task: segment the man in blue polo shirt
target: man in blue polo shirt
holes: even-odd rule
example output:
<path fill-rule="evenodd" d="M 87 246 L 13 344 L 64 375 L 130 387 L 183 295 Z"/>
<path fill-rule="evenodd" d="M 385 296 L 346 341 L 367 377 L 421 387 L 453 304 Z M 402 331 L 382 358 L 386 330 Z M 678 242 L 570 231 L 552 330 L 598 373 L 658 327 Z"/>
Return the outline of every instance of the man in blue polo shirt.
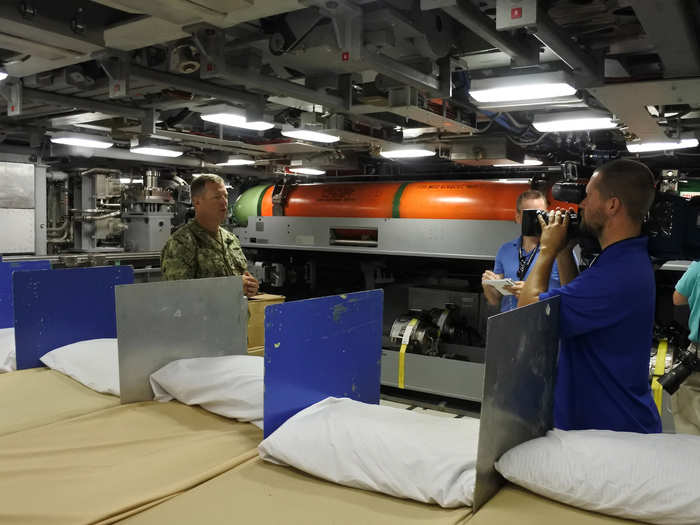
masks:
<path fill-rule="evenodd" d="M 539 253 L 540 241 L 539 236 L 519 236 L 515 239 L 504 243 L 499 250 L 496 257 L 493 271 L 487 270 L 482 275 L 482 285 L 485 297 L 489 304 L 496 306 L 500 304 L 500 311 L 505 312 L 516 308 L 519 296 L 526 279 L 534 265 Z M 535 190 L 529 190 L 520 194 L 516 202 L 516 208 L 515 223 L 522 224 L 522 211 L 532 209 L 547 210 L 547 201 L 545 196 L 542 192 Z M 507 278 L 514 282 L 514 286 L 506 289 L 513 295 L 502 295 L 495 287 L 483 282 L 487 280 L 494 280 Z M 550 277 L 549 290 L 561 287 L 558 264 L 555 260 Z M 575 262 L 572 268 L 564 267 L 565 279 L 568 273 L 572 273 L 568 280 L 572 279 L 578 273 Z"/>
<path fill-rule="evenodd" d="M 586 188 L 586 197 L 580 207 L 584 209 L 582 227 L 597 237 L 602 249 L 601 254 L 593 264 L 573 280 L 560 288 L 546 292 L 554 260 L 567 244 L 568 217 L 560 212 L 550 212 L 549 225 L 544 224 L 540 244 L 540 255 L 520 295 L 519 307 L 555 296 L 560 296 L 560 350 L 555 389 L 554 426 L 563 430 L 586 429 L 603 429 L 644 433 L 661 432 L 661 422 L 651 394 L 648 375 L 655 306 L 655 280 L 647 249 L 647 238 L 641 235 L 642 223 L 654 199 L 654 176 L 644 164 L 630 160 L 616 160 L 600 167 L 592 176 Z"/>

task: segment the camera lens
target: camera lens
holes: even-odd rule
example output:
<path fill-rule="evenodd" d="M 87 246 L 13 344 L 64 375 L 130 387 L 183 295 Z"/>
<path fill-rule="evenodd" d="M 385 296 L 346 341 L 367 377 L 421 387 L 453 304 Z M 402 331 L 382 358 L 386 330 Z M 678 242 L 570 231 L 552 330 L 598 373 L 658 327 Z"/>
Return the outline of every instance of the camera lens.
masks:
<path fill-rule="evenodd" d="M 541 236 L 541 227 L 538 218 L 539 214 L 543 216 L 545 223 L 547 223 L 548 219 L 546 212 L 542 212 L 541 210 L 529 209 L 522 211 L 522 225 L 521 232 L 523 236 Z"/>

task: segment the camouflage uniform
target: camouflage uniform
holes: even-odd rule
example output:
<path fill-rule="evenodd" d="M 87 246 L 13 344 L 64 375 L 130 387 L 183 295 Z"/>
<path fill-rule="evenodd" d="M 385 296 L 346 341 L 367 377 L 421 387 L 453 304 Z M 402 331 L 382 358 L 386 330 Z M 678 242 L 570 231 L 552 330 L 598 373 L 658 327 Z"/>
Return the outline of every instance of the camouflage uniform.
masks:
<path fill-rule="evenodd" d="M 247 262 L 240 245 L 239 241 L 235 235 L 220 227 L 217 234 L 216 238 L 194 220 L 181 227 L 171 236 L 162 250 L 161 259 L 161 267 L 163 280 L 172 280 L 233 276 L 242 275 L 247 269 Z"/>

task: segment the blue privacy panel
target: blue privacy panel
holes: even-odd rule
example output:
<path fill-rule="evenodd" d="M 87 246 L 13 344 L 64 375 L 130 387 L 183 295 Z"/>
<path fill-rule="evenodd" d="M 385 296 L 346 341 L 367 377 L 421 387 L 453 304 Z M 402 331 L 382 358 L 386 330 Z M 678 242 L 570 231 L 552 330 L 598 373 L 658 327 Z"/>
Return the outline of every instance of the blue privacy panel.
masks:
<path fill-rule="evenodd" d="M 290 417 L 302 410 L 328 397 L 346 397 L 363 402 L 375 404 L 379 403 L 383 290 L 373 290 L 267 306 L 265 313 L 265 380 L 264 403 L 264 432 L 267 437 Z"/>
<path fill-rule="evenodd" d="M 12 276 L 14 272 L 18 271 L 41 270 L 51 270 L 51 263 L 47 260 L 33 260 L 35 261 L 13 262 L 0 262 L 0 328 L 9 328 L 13 326 L 14 322 L 14 318 Z"/>
<path fill-rule="evenodd" d="M 133 284 L 133 269 L 129 266 L 63 269 L 46 272 L 17 272 L 14 276 L 14 303 L 17 368 L 22 369 L 43 366 L 38 359 L 51 350 L 77 341 L 100 338 L 116 338 L 115 285 Z"/>

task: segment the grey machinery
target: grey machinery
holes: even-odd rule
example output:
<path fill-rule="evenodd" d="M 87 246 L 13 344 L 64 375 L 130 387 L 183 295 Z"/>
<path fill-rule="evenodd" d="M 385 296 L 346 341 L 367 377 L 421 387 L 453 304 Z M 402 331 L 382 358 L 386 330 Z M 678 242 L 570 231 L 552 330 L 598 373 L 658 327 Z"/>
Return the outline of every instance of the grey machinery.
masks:
<path fill-rule="evenodd" d="M 383 283 L 385 292 L 383 345 L 381 381 L 384 386 L 399 387 L 401 348 L 407 330 L 403 361 L 404 389 L 471 401 L 481 401 L 483 391 L 485 350 L 477 341 L 477 333 L 484 333 L 488 311 L 481 294 L 446 286 L 429 286 L 394 283 L 389 285 L 377 275 L 368 280 L 370 288 Z M 256 259 L 264 260 L 269 250 L 320 252 L 328 254 L 365 254 L 429 258 L 437 261 L 446 259 L 486 261 L 493 260 L 500 246 L 518 235 L 519 227 L 511 221 L 351 218 L 272 217 L 251 217 L 246 227 L 233 230 L 245 248 L 257 249 Z M 375 230 L 372 242 L 345 243 L 333 232 L 352 230 Z"/>
<path fill-rule="evenodd" d="M 143 188 L 133 187 L 127 191 L 123 204 L 122 218 L 127 228 L 124 237 L 125 248 L 129 251 L 157 251 L 162 249 L 170 235 L 174 213 L 175 202 L 172 195 L 166 190 L 160 188 L 160 173 L 156 170 L 150 169 L 145 172 Z"/>

